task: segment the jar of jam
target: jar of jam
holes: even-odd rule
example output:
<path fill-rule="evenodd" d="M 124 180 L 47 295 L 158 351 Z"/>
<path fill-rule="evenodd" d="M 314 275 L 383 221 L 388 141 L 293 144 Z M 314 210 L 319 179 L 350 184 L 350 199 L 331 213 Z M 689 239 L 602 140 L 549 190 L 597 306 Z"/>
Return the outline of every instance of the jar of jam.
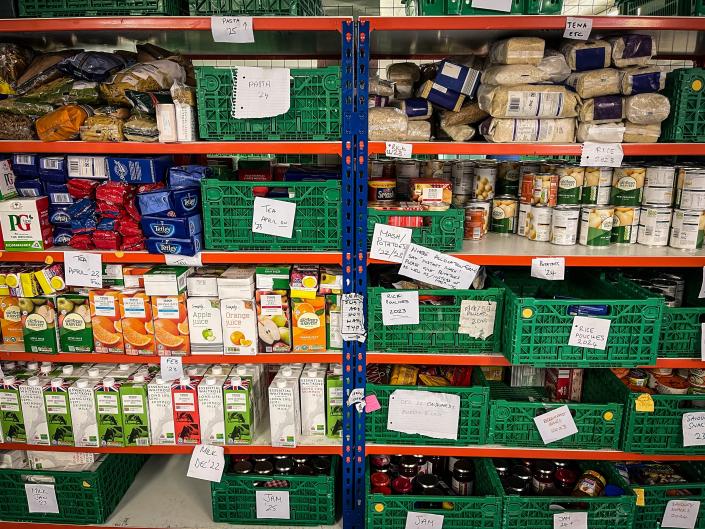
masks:
<path fill-rule="evenodd" d="M 390 460 L 389 456 L 385 455 L 375 455 L 370 458 L 370 462 L 371 466 L 373 472 L 390 472 Z"/>
<path fill-rule="evenodd" d="M 425 495 L 435 495 L 439 494 L 438 490 L 439 480 L 437 476 L 433 474 L 419 474 L 414 481 L 413 486 L 416 494 Z"/>
<path fill-rule="evenodd" d="M 511 475 L 506 478 L 505 485 L 505 490 L 507 494 L 523 495 L 529 492 L 529 482 L 522 479 L 514 475 Z"/>
<path fill-rule="evenodd" d="M 568 467 L 558 468 L 555 474 L 555 482 L 558 493 L 565 495 L 570 495 L 575 487 L 578 477 L 576 471 Z"/>
<path fill-rule="evenodd" d="M 432 474 L 436 474 L 437 476 L 441 476 L 445 475 L 446 471 L 446 460 L 444 457 L 436 456 L 427 456 L 425 465 L 427 473 Z"/>
<path fill-rule="evenodd" d="M 514 476 L 520 479 L 529 485 L 533 477 L 531 471 L 523 465 L 519 464 L 517 465 L 513 465 L 510 470 L 510 475 Z"/>
<path fill-rule="evenodd" d="M 407 478 L 411 480 L 415 478 L 418 473 L 418 464 L 416 456 L 403 456 L 400 461 L 398 471 L 399 476 Z"/>
<path fill-rule="evenodd" d="M 326 475 L 330 473 L 331 466 L 331 462 L 329 458 L 324 457 L 320 456 L 315 456 L 310 462 L 311 465 L 315 473 L 319 475 Z"/>
<path fill-rule="evenodd" d="M 260 456 L 253 456 L 252 459 L 255 463 L 264 462 L 269 461 L 269 456 L 265 456 L 264 455 Z"/>
<path fill-rule="evenodd" d="M 251 462 L 245 460 L 241 460 L 234 464 L 232 468 L 235 474 L 250 474 L 253 470 L 253 466 Z"/>
<path fill-rule="evenodd" d="M 463 496 L 468 496 L 472 495 L 474 482 L 474 466 L 471 460 L 467 459 L 459 459 L 454 466 L 451 482 L 451 486 L 456 495 Z"/>
<path fill-rule="evenodd" d="M 594 470 L 586 470 L 577 481 L 574 489 L 572 495 L 578 497 L 597 497 L 601 496 L 607 483 L 606 479 L 598 472 Z"/>
<path fill-rule="evenodd" d="M 406 494 L 410 494 L 412 490 L 412 484 L 411 480 L 403 476 L 399 476 L 392 481 L 392 489 L 395 494 L 400 494 L 404 495 Z"/>
<path fill-rule="evenodd" d="M 254 464 L 254 473 L 260 475 L 270 475 L 274 474 L 274 466 L 271 462 L 267 461 L 261 461 Z"/>
<path fill-rule="evenodd" d="M 293 472 L 294 468 L 294 460 L 288 457 L 284 458 L 275 460 L 274 466 L 276 474 L 289 474 Z"/>
<path fill-rule="evenodd" d="M 388 473 L 377 472 L 372 474 L 370 478 L 371 482 L 372 492 L 375 493 L 379 493 L 389 495 L 392 493 L 391 480 Z"/>
<path fill-rule="evenodd" d="M 555 469 L 555 465 L 548 461 L 537 461 L 534 465 L 532 483 L 531 487 L 533 492 L 538 495 L 553 495 L 555 492 L 554 477 Z"/>
<path fill-rule="evenodd" d="M 305 464 L 300 464 L 295 467 L 294 472 L 295 475 L 311 476 L 315 475 L 315 471 L 314 470 L 308 463 L 303 463 Z"/>
<path fill-rule="evenodd" d="M 494 459 L 494 465 L 500 478 L 504 478 L 508 477 L 510 469 L 510 461 L 506 459 Z"/>

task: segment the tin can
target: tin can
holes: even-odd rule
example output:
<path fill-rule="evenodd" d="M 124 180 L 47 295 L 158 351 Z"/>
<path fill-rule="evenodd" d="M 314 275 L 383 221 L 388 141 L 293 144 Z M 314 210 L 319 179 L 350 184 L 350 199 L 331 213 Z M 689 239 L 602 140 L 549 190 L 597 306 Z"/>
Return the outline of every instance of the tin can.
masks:
<path fill-rule="evenodd" d="M 484 218 L 485 220 L 484 230 L 486 234 L 490 230 L 491 216 L 491 212 L 492 206 L 490 201 L 484 201 L 473 199 L 468 201 L 466 207 L 475 207 L 482 208 L 485 212 Z"/>
<path fill-rule="evenodd" d="M 458 195 L 453 193 L 452 201 L 452 205 L 457 208 L 465 208 L 472 199 L 472 195 Z"/>
<path fill-rule="evenodd" d="M 395 179 L 376 179 L 372 180 L 368 180 L 368 199 L 370 202 L 385 203 L 393 203 L 396 199 L 396 187 L 397 183 Z"/>
<path fill-rule="evenodd" d="M 644 188 L 642 200 L 642 204 L 647 205 L 652 205 L 671 206 L 673 202 L 673 188 L 669 187 L 662 187 L 650 186 Z"/>
<path fill-rule="evenodd" d="M 678 285 L 675 281 L 668 279 L 656 278 L 651 281 L 652 288 L 657 290 L 662 293 L 675 298 L 677 294 Z"/>
<path fill-rule="evenodd" d="M 495 195 L 495 191 L 497 171 L 497 162 L 486 160 L 480 160 L 476 162 L 474 177 L 474 188 L 473 197 L 479 200 L 491 200 Z"/>
<path fill-rule="evenodd" d="M 533 189 L 534 183 L 535 173 L 530 173 L 522 173 L 520 177 L 519 194 L 520 202 L 528 204 L 531 204 L 533 199 Z"/>
<path fill-rule="evenodd" d="M 685 287 L 685 280 L 680 276 L 675 274 L 667 273 L 662 273 L 657 276 L 657 278 L 662 279 L 670 279 L 676 283 L 676 298 L 679 304 L 682 304 Z"/>
<path fill-rule="evenodd" d="M 689 385 L 688 381 L 676 376 L 671 376 L 665 377 L 666 376 L 657 378 L 656 392 L 660 394 L 683 395 L 687 394 Z"/>
<path fill-rule="evenodd" d="M 690 368 L 688 380 L 690 384 L 697 386 L 705 386 L 705 369 L 697 368 Z"/>
<path fill-rule="evenodd" d="M 519 210 L 517 224 L 517 235 L 524 237 L 526 236 L 527 220 L 527 216 L 531 209 L 531 204 L 523 203 L 523 202 L 519 204 Z"/>
<path fill-rule="evenodd" d="M 580 206 L 558 206 L 553 209 L 551 224 L 551 232 L 550 243 L 558 245 L 575 245 L 577 241 L 578 229 L 580 214 Z"/>
<path fill-rule="evenodd" d="M 556 174 L 546 173 L 538 173 L 534 175 L 532 199 L 532 205 L 540 205 L 553 207 L 557 204 L 558 181 L 558 177 Z"/>
<path fill-rule="evenodd" d="M 638 166 L 623 166 L 614 169 L 612 179 L 612 187 L 610 197 L 611 204 L 617 206 L 637 206 L 641 204 L 642 199 L 646 168 Z"/>
<path fill-rule="evenodd" d="M 668 242 L 671 222 L 672 212 L 671 208 L 655 206 L 642 207 L 640 216 L 637 240 L 639 244 L 650 246 L 667 246 Z"/>
<path fill-rule="evenodd" d="M 508 195 L 518 196 L 519 186 L 519 181 L 521 162 L 514 160 L 505 160 L 499 162 L 497 171 L 496 190 L 497 195 L 509 194 Z"/>
<path fill-rule="evenodd" d="M 452 175 L 451 180 L 453 184 L 453 190 L 454 194 L 463 195 L 473 195 L 473 182 L 475 170 L 475 164 L 473 161 L 465 160 L 456 160 L 452 166 Z"/>
<path fill-rule="evenodd" d="M 414 179 L 420 178 L 420 163 L 418 160 L 400 159 L 395 161 L 395 172 L 397 180 L 396 192 L 398 200 L 409 200 L 410 194 L 410 182 Z"/>
<path fill-rule="evenodd" d="M 516 233 L 517 212 L 518 202 L 515 197 L 508 195 L 503 195 L 494 198 L 492 201 L 492 208 L 491 231 L 504 234 Z"/>
<path fill-rule="evenodd" d="M 705 210 L 705 191 L 683 189 L 677 189 L 675 203 L 676 207 L 682 209 Z"/>
<path fill-rule="evenodd" d="M 636 244 L 639 225 L 640 208 L 631 206 L 615 207 L 613 221 L 613 225 L 611 235 L 611 242 L 618 244 Z"/>
<path fill-rule="evenodd" d="M 613 220 L 614 208 L 610 206 L 583 206 L 581 209 L 581 216 L 578 242 L 582 245 L 598 247 L 604 247 L 609 246 L 611 239 L 611 232 L 613 224 Z"/>
<path fill-rule="evenodd" d="M 678 173 L 677 186 L 678 190 L 705 191 L 705 168 L 699 167 L 679 167 Z"/>
<path fill-rule="evenodd" d="M 539 172 L 543 173 L 547 173 L 556 174 L 557 170 L 561 164 L 557 162 L 554 162 L 549 160 L 545 160 L 540 163 Z"/>
<path fill-rule="evenodd" d="M 613 169 L 609 167 L 586 167 L 583 185 L 583 189 L 581 199 L 581 203 L 585 204 L 606 205 L 610 204 L 610 199 L 611 185 L 613 173 Z"/>
<path fill-rule="evenodd" d="M 705 211 L 676 209 L 673 213 L 669 246 L 684 250 L 694 250 L 702 248 L 705 237 Z"/>
<path fill-rule="evenodd" d="M 669 166 L 651 165 L 646 167 L 644 184 L 644 188 L 653 187 L 668 187 L 673 188 L 674 186 L 676 172 L 675 167 Z"/>
<path fill-rule="evenodd" d="M 465 208 L 464 229 L 464 240 L 480 240 L 484 239 L 486 232 L 485 225 L 487 212 L 482 207 L 470 206 Z"/>
<path fill-rule="evenodd" d="M 577 165 L 567 164 L 559 166 L 555 173 L 558 175 L 557 205 L 580 205 L 585 172 L 585 168 Z"/>
<path fill-rule="evenodd" d="M 525 236 L 530 240 L 541 242 L 546 242 L 550 240 L 551 228 L 552 208 L 541 205 L 532 205 L 531 209 L 527 216 L 527 230 Z"/>
<path fill-rule="evenodd" d="M 442 178 L 443 174 L 444 162 L 441 160 L 427 160 L 423 166 L 423 178 Z"/>
<path fill-rule="evenodd" d="M 633 385 L 639 387 L 646 387 L 648 380 L 648 372 L 642 369 L 636 368 L 632 369 L 628 372 L 627 379 L 630 385 Z"/>

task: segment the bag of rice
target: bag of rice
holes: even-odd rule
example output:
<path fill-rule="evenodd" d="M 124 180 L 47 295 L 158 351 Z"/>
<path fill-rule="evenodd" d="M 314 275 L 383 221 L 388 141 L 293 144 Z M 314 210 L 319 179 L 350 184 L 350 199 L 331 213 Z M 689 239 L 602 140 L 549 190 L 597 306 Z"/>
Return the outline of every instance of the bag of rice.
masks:
<path fill-rule="evenodd" d="M 393 97 L 394 93 L 394 85 L 390 81 L 382 80 L 377 77 L 371 77 L 369 83 L 369 95 L 377 95 L 387 97 Z"/>
<path fill-rule="evenodd" d="M 617 143 L 621 143 L 623 139 L 625 128 L 621 122 L 615 123 L 606 123 L 602 124 L 590 123 L 579 123 L 577 130 L 577 142 L 594 142 Z"/>
<path fill-rule="evenodd" d="M 399 109 L 391 107 L 378 107 L 369 109 L 368 114 L 368 133 L 370 141 L 387 141 L 402 140 L 407 132 L 408 126 L 408 119 L 404 112 Z"/>
<path fill-rule="evenodd" d="M 528 118 L 546 118 L 569 117 L 577 116 L 578 97 L 563 86 L 551 85 L 527 85 L 505 86 L 482 85 L 478 91 L 478 101 L 481 109 L 487 112 L 493 117 Z"/>
<path fill-rule="evenodd" d="M 450 125 L 452 126 L 441 127 L 441 130 L 450 137 L 451 140 L 455 142 L 461 142 L 468 141 L 474 137 L 476 132 L 475 128 L 468 125 Z"/>
<path fill-rule="evenodd" d="M 575 139 L 575 118 L 551 119 L 517 119 L 487 118 L 480 126 L 480 132 L 488 142 L 503 143 L 572 143 Z"/>
<path fill-rule="evenodd" d="M 608 96 L 602 96 L 583 100 L 580 106 L 578 117 L 579 121 L 589 123 L 604 123 L 608 122 L 621 121 L 625 117 L 624 106 L 624 100 L 623 96 L 612 95 Z"/>
<path fill-rule="evenodd" d="M 561 83 L 570 75 L 571 70 L 567 63 L 564 55 L 558 51 L 550 49 L 546 49 L 544 57 L 538 65 L 537 67 L 547 76 L 546 80 L 553 83 Z"/>
<path fill-rule="evenodd" d="M 403 141 L 429 141 L 431 136 L 431 123 L 427 121 L 409 121 L 406 133 L 404 134 Z"/>
<path fill-rule="evenodd" d="M 471 102 L 463 105 L 458 112 L 442 109 L 440 123 L 441 127 L 445 128 L 458 125 L 462 125 L 473 124 L 485 119 L 488 115 L 485 111 L 481 110 L 477 102 Z"/>
<path fill-rule="evenodd" d="M 611 95 L 620 93 L 620 71 L 610 68 L 603 68 L 582 72 L 575 72 L 566 79 L 565 84 L 574 89 L 581 98 L 586 99 L 601 96 Z"/>
<path fill-rule="evenodd" d="M 560 48 L 561 53 L 565 56 L 568 66 L 574 71 L 584 71 L 605 68 L 609 67 L 611 63 L 611 46 L 609 42 L 602 40 L 590 40 L 584 41 L 570 40 L 564 42 Z"/>
<path fill-rule="evenodd" d="M 544 57 L 544 53 L 545 43 L 543 39 L 535 37 L 515 37 L 495 42 L 491 46 L 489 56 L 489 63 L 510 65 L 517 64 L 523 64 L 538 65 Z"/>
<path fill-rule="evenodd" d="M 622 95 L 630 95 L 660 91 L 664 89 L 667 75 L 659 66 L 643 66 L 639 67 L 634 67 L 620 70 L 621 78 L 620 86 Z"/>
<path fill-rule="evenodd" d="M 623 122 L 625 126 L 624 141 L 626 143 L 653 143 L 657 142 L 661 132 L 661 124 L 639 125 L 627 121 Z"/>
<path fill-rule="evenodd" d="M 612 58 L 614 66 L 621 67 L 645 65 L 651 60 L 656 50 L 656 45 L 653 36 L 640 34 L 625 34 L 617 37 L 612 37 L 608 39 L 612 46 Z"/>
<path fill-rule="evenodd" d="M 484 70 L 481 77 L 481 83 L 491 85 L 511 85 L 541 83 L 548 80 L 548 74 L 538 67 L 531 65 L 494 65 Z"/>
<path fill-rule="evenodd" d="M 670 110 L 670 103 L 667 97 L 660 94 L 652 93 L 632 95 L 626 98 L 625 109 L 626 119 L 632 123 L 638 125 L 648 125 L 660 123 L 668 117 Z"/>

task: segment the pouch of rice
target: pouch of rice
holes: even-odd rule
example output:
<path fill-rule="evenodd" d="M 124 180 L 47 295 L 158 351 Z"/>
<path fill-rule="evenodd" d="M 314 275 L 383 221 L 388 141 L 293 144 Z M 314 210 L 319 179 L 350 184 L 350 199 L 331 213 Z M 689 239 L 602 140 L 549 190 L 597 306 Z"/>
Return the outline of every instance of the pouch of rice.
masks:
<path fill-rule="evenodd" d="M 404 112 L 399 109 L 391 107 L 375 107 L 368 110 L 368 133 L 370 141 L 387 141 L 402 140 L 405 136 L 408 126 L 408 119 Z"/>
<path fill-rule="evenodd" d="M 159 129 L 155 118 L 144 114 L 135 114 L 124 124 L 123 131 L 125 138 L 130 141 L 150 143 L 157 142 L 159 138 Z"/>
<path fill-rule="evenodd" d="M 388 97 L 394 97 L 394 85 L 390 81 L 382 80 L 377 77 L 371 77 L 369 81 L 369 95 L 376 95 Z"/>
<path fill-rule="evenodd" d="M 545 41 L 537 37 L 515 37 L 495 42 L 491 45 L 489 55 L 489 61 L 494 64 L 503 64 L 507 65 L 522 64 L 538 65 L 544 57 Z"/>
<path fill-rule="evenodd" d="M 581 72 L 575 72 L 566 79 L 565 84 L 574 89 L 581 98 L 585 99 L 616 94 L 620 94 L 620 72 L 612 68 L 604 68 L 600 69 Z"/>
<path fill-rule="evenodd" d="M 609 41 L 599 40 L 589 40 L 585 41 L 569 40 L 561 44 L 560 51 L 564 56 L 569 67 L 574 71 L 584 71 L 605 68 L 609 67 L 611 63 L 611 53 L 612 49 Z"/>
<path fill-rule="evenodd" d="M 568 91 L 565 87 L 556 85 L 529 85 L 507 86 L 482 85 L 478 91 L 478 101 L 481 109 L 487 112 L 493 117 L 524 118 L 550 118 L 573 117 L 577 116 L 578 99 L 575 93 Z"/>
<path fill-rule="evenodd" d="M 625 115 L 627 120 L 636 125 L 649 125 L 661 123 L 668 117 L 670 110 L 670 103 L 667 97 L 656 93 L 645 93 L 627 97 L 625 104 Z"/>
<path fill-rule="evenodd" d="M 577 142 L 594 142 L 617 143 L 621 143 L 623 139 L 625 128 L 621 121 L 616 123 L 605 123 L 601 124 L 591 123 L 579 123 L 577 130 Z"/>
<path fill-rule="evenodd" d="M 529 65 L 494 65 L 484 70 L 481 77 L 481 83 L 491 85 L 511 85 L 541 83 L 548 80 L 549 75 L 537 66 Z"/>
<path fill-rule="evenodd" d="M 642 125 L 638 125 L 625 120 L 624 126 L 625 124 L 624 143 L 653 143 L 657 142 L 661 132 L 661 124 Z"/>
<path fill-rule="evenodd" d="M 551 119 L 514 119 L 494 118 L 490 117 L 480 124 L 480 132 L 488 142 L 503 143 L 572 143 L 575 139 L 575 118 Z"/>
<path fill-rule="evenodd" d="M 589 123 L 604 123 L 608 122 L 621 121 L 625 117 L 624 104 L 624 97 L 616 95 L 611 95 L 607 96 L 602 96 L 583 100 L 580 106 L 578 117 L 579 121 Z"/>
<path fill-rule="evenodd" d="M 537 67 L 543 72 L 546 77 L 546 80 L 553 83 L 561 83 L 570 75 L 571 70 L 567 63 L 564 55 L 558 51 L 550 49 L 547 49 L 543 58 Z"/>
<path fill-rule="evenodd" d="M 409 121 L 408 124 L 407 130 L 402 141 L 429 141 L 431 137 L 431 123 L 427 121 Z"/>
<path fill-rule="evenodd" d="M 647 64 L 653 56 L 656 50 L 656 46 L 654 37 L 650 35 L 638 34 L 624 34 L 617 37 L 612 37 L 608 39 L 612 47 L 612 58 L 614 66 L 619 67 L 638 66 Z"/>
<path fill-rule="evenodd" d="M 664 89 L 667 75 L 659 66 L 642 66 L 629 68 L 620 71 L 621 77 L 620 86 L 622 95 L 630 95 L 660 91 Z"/>
<path fill-rule="evenodd" d="M 453 125 L 445 127 L 441 126 L 441 130 L 450 137 L 451 140 L 455 142 L 461 142 L 468 141 L 474 137 L 476 133 L 475 128 L 468 125 Z"/>
<path fill-rule="evenodd" d="M 479 107 L 479 103 L 475 102 L 471 102 L 463 105 L 459 111 L 442 110 L 441 113 L 440 125 L 444 128 L 460 125 L 474 124 L 486 118 L 489 115 Z"/>

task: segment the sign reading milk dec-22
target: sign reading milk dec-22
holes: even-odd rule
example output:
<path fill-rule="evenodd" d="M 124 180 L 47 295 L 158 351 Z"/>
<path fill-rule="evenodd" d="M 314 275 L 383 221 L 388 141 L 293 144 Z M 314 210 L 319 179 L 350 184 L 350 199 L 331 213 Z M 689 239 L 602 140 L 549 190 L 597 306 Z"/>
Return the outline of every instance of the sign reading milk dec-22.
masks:
<path fill-rule="evenodd" d="M 460 395 L 437 392 L 399 389 L 392 392 L 389 399 L 387 426 L 387 430 L 411 434 L 417 434 L 438 439 L 450 439 L 457 440 L 460 405 Z"/>
<path fill-rule="evenodd" d="M 58 514 L 59 510 L 54 484 L 25 484 L 25 490 L 29 513 L 47 513 Z"/>
<path fill-rule="evenodd" d="M 412 144 L 407 143 L 389 142 L 385 142 L 385 156 L 393 158 L 401 158 L 410 159 L 412 156 L 412 152 L 413 148 Z"/>
<path fill-rule="evenodd" d="M 287 238 L 292 238 L 296 211 L 296 203 L 259 197 L 256 197 L 254 203 L 253 209 L 252 232 Z"/>
<path fill-rule="evenodd" d="M 442 529 L 443 525 L 444 517 L 443 515 L 408 511 L 405 525 L 405 529 Z"/>
<path fill-rule="evenodd" d="M 611 320 L 603 318 L 580 316 L 575 316 L 573 322 L 569 339 L 568 345 L 593 349 L 605 350 L 611 324 Z"/>
<path fill-rule="evenodd" d="M 622 145 L 617 143 L 607 143 L 585 142 L 582 147 L 582 152 L 580 162 L 580 166 L 595 167 L 605 166 L 610 167 L 620 167 L 624 156 L 623 152 Z"/>
<path fill-rule="evenodd" d="M 187 472 L 187 477 L 220 483 L 225 466 L 224 453 L 224 447 L 204 444 L 199 444 L 194 447 Z"/>
<path fill-rule="evenodd" d="M 696 412 L 684 413 L 682 418 L 683 447 L 693 446 L 700 446 L 705 445 L 705 411 L 701 412 Z"/>
<path fill-rule="evenodd" d="M 696 501 L 675 499 L 667 502 L 661 524 L 661 528 L 695 529 L 698 518 L 701 501 Z"/>
<path fill-rule="evenodd" d="M 563 36 L 565 38 L 577 40 L 588 40 L 592 29 L 592 18 L 568 17 L 566 19 L 566 24 Z"/>
<path fill-rule="evenodd" d="M 252 17 L 231 17 L 211 16 L 211 29 L 214 42 L 245 43 L 254 43 L 253 22 Z"/>
<path fill-rule="evenodd" d="M 80 286 L 92 288 L 102 288 L 102 259 L 101 254 L 81 252 L 64 252 L 64 269 L 66 286 Z"/>

